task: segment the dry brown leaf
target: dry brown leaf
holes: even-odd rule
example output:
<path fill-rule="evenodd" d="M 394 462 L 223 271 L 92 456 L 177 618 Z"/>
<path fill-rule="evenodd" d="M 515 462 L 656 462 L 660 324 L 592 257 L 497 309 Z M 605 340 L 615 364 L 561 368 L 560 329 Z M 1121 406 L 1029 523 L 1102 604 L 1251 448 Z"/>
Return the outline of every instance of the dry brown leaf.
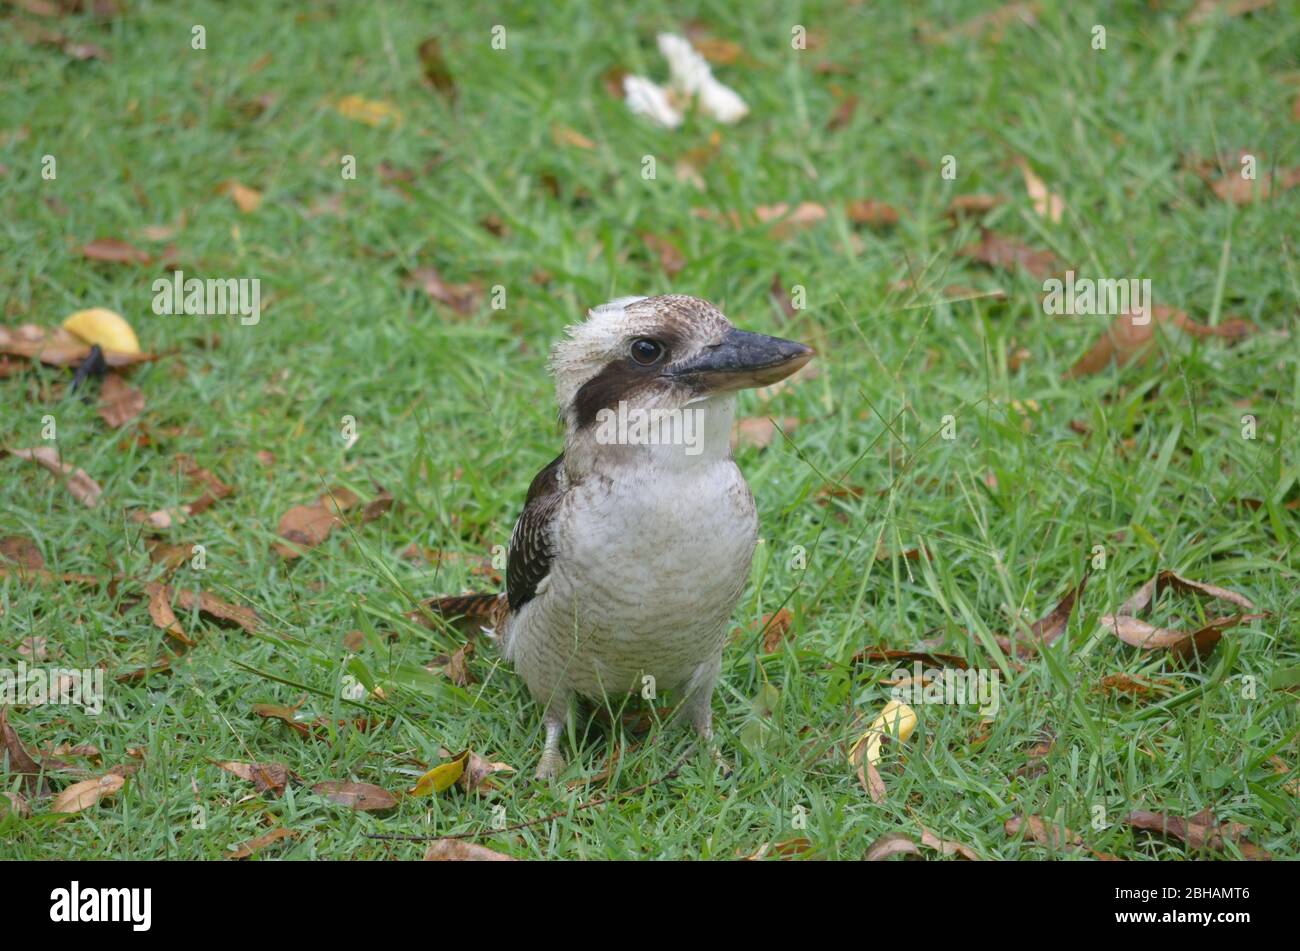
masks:
<path fill-rule="evenodd" d="M 956 252 L 958 256 L 968 257 L 990 267 L 1012 272 L 1020 267 L 1036 278 L 1045 278 L 1064 269 L 1052 251 L 1033 249 L 1009 236 L 1003 235 L 986 228 L 981 228 L 980 242 L 963 247 Z"/>
<path fill-rule="evenodd" d="M 241 213 L 247 214 L 257 211 L 263 200 L 262 192 L 234 180 L 229 180 L 218 186 L 217 192 L 228 196 L 236 206 Z"/>
<path fill-rule="evenodd" d="M 865 662 L 880 662 L 897 664 L 901 662 L 919 662 L 937 668 L 951 667 L 963 670 L 970 668 L 968 662 L 960 656 L 929 651 L 911 651 L 890 649 L 879 647 L 869 647 L 855 652 L 849 663 L 855 665 Z"/>
<path fill-rule="evenodd" d="M 187 636 L 177 620 L 170 602 L 171 590 L 167 587 L 156 582 L 147 582 L 144 587 L 148 597 L 148 613 L 156 626 L 181 643 L 187 646 L 193 646 L 195 642 Z"/>
<path fill-rule="evenodd" d="M 957 854 L 968 860 L 976 861 L 980 860 L 979 856 L 971 847 L 959 842 L 941 839 L 924 826 L 920 826 L 921 832 L 921 845 L 935 850 L 946 856 Z"/>
<path fill-rule="evenodd" d="M 31 811 L 26 798 L 17 792 L 1 791 L 0 796 L 8 803 L 7 810 L 20 819 L 30 817 Z M 0 808 L 0 819 L 6 815 L 6 808 Z"/>
<path fill-rule="evenodd" d="M 54 813 L 67 814 L 77 813 L 96 805 L 104 798 L 113 795 L 124 786 L 125 778 L 114 773 L 109 773 L 101 777 L 76 783 L 62 790 L 52 803 L 50 811 Z"/>
<path fill-rule="evenodd" d="M 474 651 L 474 642 L 467 642 L 455 651 L 447 660 L 443 668 L 445 674 L 456 686 L 465 687 L 477 682 L 468 667 L 468 658 Z"/>
<path fill-rule="evenodd" d="M 0 705 L 0 758 L 7 754 L 9 771 L 23 776 L 23 783 L 29 795 L 42 796 L 49 790 L 42 778 L 42 773 L 61 768 L 66 764 L 48 761 L 43 765 L 32 758 L 8 721 L 8 705 Z"/>
<path fill-rule="evenodd" d="M 287 560 L 292 560 L 302 556 L 306 550 L 315 547 L 327 539 L 334 527 L 341 522 L 340 518 L 319 504 L 294 506 L 283 515 L 278 525 L 278 534 L 292 544 L 274 543 L 274 550 Z"/>
<path fill-rule="evenodd" d="M 281 827 L 261 835 L 245 841 L 237 846 L 226 857 L 232 860 L 238 860 L 247 858 L 271 844 L 287 838 L 297 838 L 300 833 Z"/>
<path fill-rule="evenodd" d="M 48 365 L 65 367 L 80 365 L 90 354 L 92 346 L 61 327 L 51 330 L 27 324 L 14 328 L 0 326 L 0 354 L 35 359 Z M 105 349 L 102 356 L 109 367 L 120 367 L 157 359 L 152 353 L 128 353 Z"/>
<path fill-rule="evenodd" d="M 448 282 L 444 280 L 437 268 L 429 265 L 412 271 L 405 280 L 404 286 L 421 290 L 436 301 L 445 305 L 461 316 L 471 315 L 480 306 L 482 293 L 481 285 L 477 282 L 458 284 Z"/>
<path fill-rule="evenodd" d="M 1041 178 L 1036 175 L 1025 159 L 1018 159 L 1017 163 L 1024 178 L 1027 193 L 1038 216 L 1054 223 L 1060 223 L 1065 207 L 1063 199 L 1051 192 Z"/>
<path fill-rule="evenodd" d="M 424 80 L 449 102 L 454 102 L 457 96 L 455 81 L 445 60 L 439 39 L 435 37 L 430 37 L 419 44 L 418 55 L 421 64 Z"/>
<path fill-rule="evenodd" d="M 1128 814 L 1123 821 L 1132 828 L 1156 833 L 1181 841 L 1194 851 L 1207 850 L 1228 853 L 1227 842 L 1235 843 L 1246 860 L 1271 860 L 1273 856 L 1266 850 L 1252 843 L 1244 836 L 1249 828 L 1240 823 L 1226 822 L 1217 825 L 1212 812 L 1207 809 L 1188 819 L 1144 810 L 1136 810 Z"/>
<path fill-rule="evenodd" d="M 945 212 L 947 216 L 955 219 L 965 217 L 980 217 L 1004 202 L 1003 198 L 999 196 L 986 194 L 961 194 L 953 197 L 950 201 Z"/>
<path fill-rule="evenodd" d="M 677 276 L 685 267 L 687 262 L 683 254 L 674 242 L 650 233 L 642 233 L 642 239 L 650 251 L 657 256 L 661 267 L 666 275 L 671 278 Z"/>
<path fill-rule="evenodd" d="M 1197 337 L 1217 337 L 1233 341 L 1242 339 L 1255 331 L 1254 324 L 1239 318 L 1228 318 L 1216 327 L 1202 325 L 1177 308 L 1164 305 L 1155 305 L 1147 310 L 1134 315 L 1118 315 L 1089 351 L 1075 363 L 1067 373 L 1067 379 L 1095 374 L 1108 367 L 1113 360 L 1121 367 L 1137 359 L 1145 359 L 1153 342 L 1156 325 L 1169 325 Z"/>
<path fill-rule="evenodd" d="M 439 839 L 433 841 L 429 846 L 424 857 L 424 861 L 517 861 L 510 856 L 492 850 L 480 845 L 460 839 Z"/>
<path fill-rule="evenodd" d="M 1210 20 L 1220 13 L 1226 17 L 1235 17 L 1271 6 L 1275 0 L 1198 0 L 1197 4 L 1187 14 L 1184 19 L 1185 23 L 1191 25 L 1202 23 Z"/>
<path fill-rule="evenodd" d="M 390 792 L 374 784 L 336 781 L 324 781 L 313 786 L 312 791 L 338 804 L 346 806 L 358 811 L 373 812 L 385 811 L 398 806 L 398 798 Z"/>
<path fill-rule="evenodd" d="M 101 238 L 92 241 L 82 247 L 80 252 L 88 259 L 100 262 L 141 265 L 147 264 L 152 260 L 148 253 L 119 239 Z"/>
<path fill-rule="evenodd" d="M 922 34 L 923 42 L 948 44 L 962 38 L 977 39 L 987 36 L 992 42 L 999 42 L 1007 27 L 1019 24 L 1030 26 L 1036 25 L 1040 4 L 1037 0 L 1007 3 L 975 16 L 953 28 L 936 34 Z"/>
<path fill-rule="evenodd" d="M 362 510 L 361 523 L 367 524 L 381 517 L 392 509 L 394 502 L 393 496 L 385 489 L 379 486 L 379 492 L 372 500 L 366 503 Z"/>
<path fill-rule="evenodd" d="M 859 96 L 850 94 L 841 98 L 826 127 L 828 131 L 834 132 L 842 129 L 849 125 L 859 103 Z"/>
<path fill-rule="evenodd" d="M 551 133 L 554 143 L 560 147 L 572 147 L 587 150 L 593 150 L 597 147 L 595 142 L 576 130 L 566 125 L 556 123 L 551 125 Z"/>
<path fill-rule="evenodd" d="M 805 201 L 792 208 L 784 202 L 768 206 L 758 206 L 753 210 L 760 223 L 773 223 L 770 233 L 773 238 L 778 240 L 790 237 L 797 231 L 806 229 L 825 220 L 828 214 L 824 206 L 815 202 Z"/>
<path fill-rule="evenodd" d="M 778 437 L 781 430 L 788 434 L 799 426 L 800 420 L 795 417 L 784 417 L 778 423 L 768 416 L 744 418 L 736 422 L 731 438 L 732 448 L 745 447 L 764 449 L 771 445 Z"/>
<path fill-rule="evenodd" d="M 900 219 L 899 212 L 889 204 L 872 199 L 851 200 L 845 208 L 847 219 L 854 224 L 862 224 L 872 227 L 882 227 L 896 225 Z"/>
<path fill-rule="evenodd" d="M 1040 844 L 1059 851 L 1068 848 L 1085 848 L 1082 838 L 1064 825 L 1050 824 L 1040 816 L 1032 815 L 1010 818 L 1004 824 L 1005 835 L 1013 838 L 1019 835 L 1023 829 L 1026 837 Z"/>
<path fill-rule="evenodd" d="M 920 855 L 920 848 L 910 837 L 903 833 L 896 832 L 885 834 L 872 843 L 865 856 L 865 861 L 882 861 L 897 855 Z"/>
<path fill-rule="evenodd" d="M 143 393 L 127 384 L 118 374 L 110 373 L 103 379 L 98 408 L 98 414 L 110 427 L 119 428 L 140 415 L 146 405 Z"/>
<path fill-rule="evenodd" d="M 38 570 L 45 568 L 45 562 L 39 550 L 31 539 L 24 536 L 8 536 L 0 539 L 0 558 L 18 565 L 24 568 Z"/>
<path fill-rule="evenodd" d="M 278 705 L 258 703 L 252 707 L 252 712 L 256 715 L 268 719 L 279 719 L 304 738 L 310 737 L 312 733 L 310 726 L 296 717 L 296 707 L 289 707 Z"/>
<path fill-rule="evenodd" d="M 495 784 L 489 777 L 496 772 L 515 772 L 514 767 L 504 762 L 496 762 L 490 761 L 471 750 L 463 771 L 457 782 L 466 793 L 485 792 L 495 789 Z M 450 756 L 449 752 L 443 750 L 441 755 Z"/>
<path fill-rule="evenodd" d="M 298 778 L 285 765 L 274 763 L 225 761 L 216 763 L 220 768 L 254 784 L 259 793 L 270 791 L 277 796 L 282 796 L 290 778 Z"/>
<path fill-rule="evenodd" d="M 781 642 L 785 639 L 793 620 L 792 615 L 788 608 L 781 608 L 775 615 L 769 614 L 763 616 L 760 627 L 765 630 L 763 638 L 763 652 L 769 654 L 775 652 Z"/>
<path fill-rule="evenodd" d="M 54 447 L 44 446 L 28 449 L 8 449 L 11 455 L 34 462 L 51 472 L 64 478 L 66 487 L 72 496 L 87 507 L 95 507 L 102 493 L 101 487 L 82 470 L 60 461 L 58 452 Z"/>

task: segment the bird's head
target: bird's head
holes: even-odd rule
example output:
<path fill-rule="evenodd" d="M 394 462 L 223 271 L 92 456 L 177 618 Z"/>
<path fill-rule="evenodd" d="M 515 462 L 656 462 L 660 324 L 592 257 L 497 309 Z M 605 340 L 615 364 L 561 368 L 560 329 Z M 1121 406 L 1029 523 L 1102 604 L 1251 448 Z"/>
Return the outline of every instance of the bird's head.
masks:
<path fill-rule="evenodd" d="M 586 321 L 568 329 L 568 336 L 553 348 L 551 360 L 559 405 L 571 437 L 593 429 L 619 412 L 669 414 L 702 404 L 722 402 L 730 414 L 734 394 L 741 389 L 770 385 L 794 373 L 814 355 L 812 348 L 792 341 L 739 330 L 715 307 L 702 299 L 681 295 L 619 298 L 590 311 Z"/>

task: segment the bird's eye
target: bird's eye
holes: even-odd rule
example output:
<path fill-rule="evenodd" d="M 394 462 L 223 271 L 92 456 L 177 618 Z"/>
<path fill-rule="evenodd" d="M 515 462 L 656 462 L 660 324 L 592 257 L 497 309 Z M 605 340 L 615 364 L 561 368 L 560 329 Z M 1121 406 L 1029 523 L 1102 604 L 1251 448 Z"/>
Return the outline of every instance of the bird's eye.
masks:
<path fill-rule="evenodd" d="M 644 366 L 650 366 L 661 360 L 666 352 L 664 345 L 657 341 L 649 338 L 639 338 L 632 343 L 630 352 L 633 360 L 638 364 Z"/>

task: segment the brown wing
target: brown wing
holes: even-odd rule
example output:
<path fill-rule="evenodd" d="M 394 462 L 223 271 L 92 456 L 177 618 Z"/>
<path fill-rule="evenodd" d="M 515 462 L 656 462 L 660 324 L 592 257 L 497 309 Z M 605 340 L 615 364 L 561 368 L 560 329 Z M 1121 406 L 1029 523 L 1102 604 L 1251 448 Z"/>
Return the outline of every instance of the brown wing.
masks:
<path fill-rule="evenodd" d="M 513 530 L 509 550 L 507 569 L 507 590 L 510 609 L 516 611 L 533 598 L 539 585 L 549 572 L 552 558 L 551 521 L 563 495 L 563 453 L 537 474 L 529 487 L 524 508 Z"/>

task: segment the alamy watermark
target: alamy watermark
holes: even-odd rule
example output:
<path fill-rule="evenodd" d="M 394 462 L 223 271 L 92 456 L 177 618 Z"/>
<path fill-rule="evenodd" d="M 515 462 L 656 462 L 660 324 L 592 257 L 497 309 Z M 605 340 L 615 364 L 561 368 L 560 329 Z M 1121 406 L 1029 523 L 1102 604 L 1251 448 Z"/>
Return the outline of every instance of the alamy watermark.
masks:
<path fill-rule="evenodd" d="M 895 669 L 889 679 L 895 683 L 889 691 L 893 700 L 915 706 L 925 704 L 947 705 L 960 704 L 978 704 L 980 714 L 990 718 L 996 716 L 1000 705 L 1000 672 L 996 669 L 981 669 L 925 668 L 922 661 L 916 660 L 911 671 L 901 667 Z"/>
<path fill-rule="evenodd" d="M 57 667 L 38 667 L 28 668 L 25 662 L 20 661 L 16 671 L 10 668 L 0 668 L 0 704 L 34 706 L 50 704 L 80 705 L 88 715 L 97 716 L 102 710 L 104 694 L 104 672 L 102 668 L 76 669 Z"/>
<path fill-rule="evenodd" d="M 704 408 L 643 408 L 629 407 L 625 401 L 620 401 L 617 409 L 603 408 L 597 412 L 596 443 L 603 445 L 684 445 L 686 455 L 698 455 L 702 450 L 702 444 L 705 413 Z"/>
<path fill-rule="evenodd" d="M 260 319 L 260 278 L 233 278 L 215 279 L 185 278 L 182 271 L 173 271 L 172 278 L 158 278 L 151 284 L 154 293 L 152 308 L 155 315 L 238 315 L 242 325 L 256 325 Z"/>
<path fill-rule="evenodd" d="M 1057 278 L 1049 278 L 1042 283 L 1045 296 L 1043 303 L 1044 312 L 1049 315 L 1096 315 L 1109 316 L 1132 315 L 1131 321 L 1135 326 L 1150 323 L 1152 295 L 1151 279 L 1107 279 L 1075 278 L 1075 272 L 1068 270 L 1063 281 Z"/>

